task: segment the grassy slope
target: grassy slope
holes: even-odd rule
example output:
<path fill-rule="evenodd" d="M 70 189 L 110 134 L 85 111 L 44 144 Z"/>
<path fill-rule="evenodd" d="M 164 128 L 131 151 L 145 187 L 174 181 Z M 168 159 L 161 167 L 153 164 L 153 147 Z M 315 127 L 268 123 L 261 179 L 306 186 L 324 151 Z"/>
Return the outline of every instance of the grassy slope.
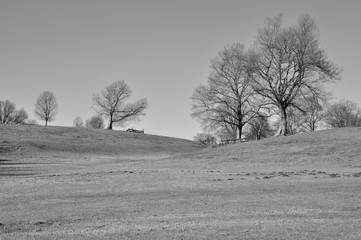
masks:
<path fill-rule="evenodd" d="M 2 134 L 0 140 L 12 148 L 2 148 L 4 153 L 5 149 L 20 150 L 5 157 L 19 161 L 30 154 L 44 158 L 45 162 L 61 162 L 57 164 L 21 164 L 17 167 L 40 169 L 35 175 L 9 176 L 0 176 L 0 239 L 361 239 L 361 183 L 361 128 L 339 129 L 285 137 L 281 137 L 197 151 L 198 147 L 189 141 L 152 136 L 82 129 L 0 126 Z M 168 156 L 172 153 L 186 153 L 171 157 L 151 157 L 161 152 Z M 54 155 L 72 159 L 65 164 Z M 76 155 L 79 151 L 91 157 L 85 158 Z M 137 156 L 129 162 L 127 155 Z M 99 139 L 103 139 L 105 145 L 99 145 Z M 142 161 L 132 161 L 141 157 Z"/>
<path fill-rule="evenodd" d="M 347 165 L 351 161 L 359 161 L 361 154 L 361 128 L 345 128 L 341 129 L 326 130 L 310 133 L 306 133 L 289 136 L 275 137 L 259 141 L 255 141 L 211 149 L 206 149 L 202 151 L 191 154 L 191 157 L 197 159 L 205 159 L 209 162 L 231 162 L 244 165 L 248 163 L 262 166 L 273 165 L 287 166 L 307 164 L 315 165 L 322 164 L 342 164 Z"/>
<path fill-rule="evenodd" d="M 112 155 L 163 154 L 173 154 L 186 152 L 190 152 L 201 149 L 201 146 L 192 141 L 168 137 L 145 134 L 128 133 L 128 132 L 66 127 L 52 127 L 15 125 L 0 125 L 0 153 L 11 152 L 17 149 L 28 154 L 34 154 L 48 152 L 56 152 L 82 154 Z"/>

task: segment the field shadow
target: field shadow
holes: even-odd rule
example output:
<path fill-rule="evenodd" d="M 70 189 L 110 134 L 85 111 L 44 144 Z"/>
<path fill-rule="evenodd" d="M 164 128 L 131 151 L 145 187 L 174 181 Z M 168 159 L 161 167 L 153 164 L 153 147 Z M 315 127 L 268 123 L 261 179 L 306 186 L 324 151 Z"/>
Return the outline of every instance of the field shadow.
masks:
<path fill-rule="evenodd" d="M 0 166 L 11 165 L 20 165 L 23 163 L 13 162 L 12 160 L 4 159 L 0 159 Z"/>
<path fill-rule="evenodd" d="M 11 160 L 5 159 L 0 159 L 0 164 L 4 164 L 10 162 L 11 162 Z"/>
<path fill-rule="evenodd" d="M 15 162 L 11 160 L 7 159 L 0 159 L 0 177 L 13 176 L 29 176 L 38 174 L 32 167 L 26 166 L 27 164 Z"/>

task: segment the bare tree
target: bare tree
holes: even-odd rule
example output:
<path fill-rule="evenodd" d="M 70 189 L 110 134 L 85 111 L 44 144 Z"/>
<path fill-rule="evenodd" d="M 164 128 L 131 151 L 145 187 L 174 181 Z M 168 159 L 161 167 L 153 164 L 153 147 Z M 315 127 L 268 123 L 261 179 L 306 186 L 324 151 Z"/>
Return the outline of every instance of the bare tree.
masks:
<path fill-rule="evenodd" d="M 145 115 L 144 112 L 148 104 L 146 99 L 141 99 L 133 103 L 124 103 L 131 95 L 131 90 L 123 80 L 121 80 L 111 84 L 104 90 L 99 94 L 95 94 L 93 97 L 93 102 L 98 114 L 105 117 L 109 119 L 109 124 L 108 129 L 113 129 L 113 124 L 124 124 L 130 121 L 136 120 L 141 116 Z"/>
<path fill-rule="evenodd" d="M 315 131 L 319 127 L 319 123 L 323 121 L 324 117 L 324 106 L 327 102 L 328 101 L 323 101 L 315 96 L 309 96 L 305 98 L 305 105 L 306 103 L 305 109 L 307 109 L 307 111 L 304 116 L 303 125 L 304 129 L 311 132 Z"/>
<path fill-rule="evenodd" d="M 99 116 L 93 116 L 89 119 L 86 122 L 86 127 L 88 128 L 103 129 L 105 127 L 103 118 L 102 117 L 98 115 Z"/>
<path fill-rule="evenodd" d="M 314 20 L 307 15 L 299 18 L 297 24 L 287 28 L 282 26 L 282 14 L 277 17 L 267 19 L 263 28 L 259 29 L 256 41 L 256 54 L 254 58 L 254 89 L 257 93 L 271 101 L 278 109 L 280 117 L 280 124 L 276 135 L 288 135 L 288 119 L 287 110 L 290 106 L 304 112 L 308 111 L 297 104 L 297 98 L 302 95 L 307 95 L 311 93 L 318 98 L 322 98 L 325 95 L 324 84 L 340 78 L 341 70 L 327 58 L 324 50 L 319 47 L 318 33 L 318 29 Z"/>
<path fill-rule="evenodd" d="M 45 91 L 40 94 L 40 95 L 37 100 L 35 105 L 35 109 L 34 113 L 36 117 L 37 117 L 41 120 L 45 121 L 45 125 L 54 120 L 57 113 L 58 106 L 57 103 L 55 96 L 49 91 Z"/>
<path fill-rule="evenodd" d="M 327 110 L 325 114 L 325 120 L 329 126 L 333 128 L 352 127 L 361 126 L 361 110 L 357 105 L 357 104 L 349 100 L 341 100 L 331 105 L 330 105 Z"/>
<path fill-rule="evenodd" d="M 4 101 L 0 101 L 0 123 L 7 124 L 24 124 L 26 119 L 29 117 L 24 109 L 16 110 L 16 107 L 14 103 L 8 100 Z"/>
<path fill-rule="evenodd" d="M 222 133 L 235 134 L 234 138 L 242 138 L 242 129 L 249 121 L 257 116 L 262 107 L 258 98 L 252 88 L 252 78 L 248 66 L 248 52 L 245 51 L 242 44 L 236 43 L 219 52 L 217 57 L 212 60 L 210 67 L 211 71 L 209 76 L 207 85 L 202 85 L 196 88 L 192 96 L 193 103 L 191 116 L 199 120 L 205 131 L 221 131 Z"/>
<path fill-rule="evenodd" d="M 75 118 L 73 122 L 73 126 L 77 127 L 78 128 L 84 127 L 84 123 L 82 119 L 81 120 L 81 116 L 80 118 L 79 116 Z"/>

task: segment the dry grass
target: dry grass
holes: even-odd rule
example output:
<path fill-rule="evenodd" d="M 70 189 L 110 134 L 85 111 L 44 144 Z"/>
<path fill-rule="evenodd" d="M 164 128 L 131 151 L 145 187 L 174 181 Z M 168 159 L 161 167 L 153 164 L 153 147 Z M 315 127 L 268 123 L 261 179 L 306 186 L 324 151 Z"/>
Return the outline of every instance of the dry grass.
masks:
<path fill-rule="evenodd" d="M 145 135 L 84 129 L 17 126 L 0 126 L 0 157 L 3 161 L 0 165 L 0 239 L 296 239 L 361 239 L 361 158 L 361 128 L 342 129 L 268 139 L 263 141 L 238 144 L 219 148 L 202 150 L 191 141 Z"/>
<path fill-rule="evenodd" d="M 240 148 L 239 145 L 228 145 L 222 148 L 208 149 L 198 153 L 192 154 L 192 157 L 207 159 L 218 158 L 224 160 L 238 160 L 242 162 L 263 163 L 271 162 L 272 163 L 278 162 L 283 163 L 291 162 L 292 164 L 299 163 L 314 163 L 336 161 L 340 158 L 344 162 L 355 160 L 355 157 L 360 156 L 361 142 L 361 128 L 347 128 L 343 129 L 325 130 L 312 133 L 306 133 L 283 137 L 276 137 L 270 138 L 257 142 L 251 142 L 243 143 Z"/>
<path fill-rule="evenodd" d="M 22 153 L 37 154 L 42 154 L 51 152 L 56 153 L 62 152 L 74 154 L 117 155 L 131 155 L 172 154 L 184 152 L 190 152 L 203 148 L 192 141 L 168 137 L 145 134 L 139 134 L 120 131 L 112 131 L 106 130 L 66 127 L 53 127 L 33 126 L 19 125 L 15 126 L 9 125 L 0 125 L 1 137 L 4 141 L 9 142 L 22 150 Z"/>

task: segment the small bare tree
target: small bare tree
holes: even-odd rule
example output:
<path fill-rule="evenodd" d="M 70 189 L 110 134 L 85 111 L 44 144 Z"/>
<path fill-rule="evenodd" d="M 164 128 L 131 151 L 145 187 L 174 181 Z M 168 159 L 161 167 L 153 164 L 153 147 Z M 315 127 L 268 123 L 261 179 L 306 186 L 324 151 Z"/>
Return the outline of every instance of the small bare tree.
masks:
<path fill-rule="evenodd" d="M 113 129 L 113 124 L 124 124 L 129 121 L 133 121 L 138 119 L 141 115 L 142 116 L 146 114 L 144 112 L 148 104 L 146 99 L 141 99 L 133 103 L 124 103 L 131 95 L 131 90 L 123 80 L 121 80 L 111 84 L 104 90 L 99 94 L 95 94 L 93 97 L 93 103 L 95 107 L 98 114 L 105 117 L 109 119 L 108 129 Z"/>
<path fill-rule="evenodd" d="M 54 120 L 57 113 L 58 107 L 56 99 L 54 95 L 49 91 L 45 91 L 40 94 L 40 95 L 37 100 L 35 105 L 35 109 L 34 113 L 36 117 L 37 117 L 41 120 L 45 121 L 45 125 Z"/>

